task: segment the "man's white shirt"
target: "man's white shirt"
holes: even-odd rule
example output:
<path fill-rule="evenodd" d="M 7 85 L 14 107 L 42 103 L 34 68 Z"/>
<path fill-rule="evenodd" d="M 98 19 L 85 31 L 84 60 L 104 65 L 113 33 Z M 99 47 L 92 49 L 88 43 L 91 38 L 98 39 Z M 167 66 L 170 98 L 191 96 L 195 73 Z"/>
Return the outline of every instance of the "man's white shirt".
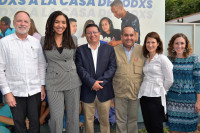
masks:
<path fill-rule="evenodd" d="M 95 50 L 93 49 L 92 48 L 88 42 L 88 48 L 92 49 L 91 50 L 92 55 L 93 59 L 93 60 L 95 71 L 96 72 L 97 58 L 98 54 L 98 50 L 100 46 L 100 43 L 98 44 L 96 49 Z"/>
<path fill-rule="evenodd" d="M 14 96 L 23 97 L 27 97 L 35 94 L 41 92 L 41 85 L 45 85 L 46 63 L 41 46 L 39 41 L 33 37 L 28 35 L 26 39 L 24 40 L 19 39 L 16 34 L 12 34 L 0 40 L 0 88 L 2 92 L 3 96 L 4 95 L 11 92 Z"/>

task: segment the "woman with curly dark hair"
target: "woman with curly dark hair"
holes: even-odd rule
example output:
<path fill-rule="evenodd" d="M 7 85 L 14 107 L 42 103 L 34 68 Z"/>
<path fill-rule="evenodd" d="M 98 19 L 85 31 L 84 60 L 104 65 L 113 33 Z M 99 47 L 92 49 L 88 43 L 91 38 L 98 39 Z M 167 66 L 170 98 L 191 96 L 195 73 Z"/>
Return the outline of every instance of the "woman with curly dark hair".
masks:
<path fill-rule="evenodd" d="M 74 61 L 74 57 L 76 49 L 75 45 L 72 38 L 70 30 L 70 26 L 68 18 L 65 14 L 60 11 L 54 11 L 49 17 L 46 24 L 45 38 L 43 48 L 48 64 L 46 78 L 46 89 L 47 93 L 51 116 L 50 121 L 50 129 L 52 133 L 62 133 L 63 127 L 64 104 L 66 107 L 66 133 L 79 133 L 79 104 L 80 90 L 81 82 L 77 74 L 76 67 Z"/>
<path fill-rule="evenodd" d="M 170 88 L 167 94 L 167 104 L 168 120 L 167 125 L 169 126 L 170 132 L 170 133 L 191 132 L 195 131 L 197 129 L 198 117 L 198 112 L 200 112 L 200 60 L 198 56 L 192 54 L 192 50 L 188 37 L 181 33 L 178 33 L 173 36 L 169 42 L 168 47 L 168 55 L 174 67 L 173 68 L 174 82 L 172 86 Z"/>
<path fill-rule="evenodd" d="M 121 31 L 118 29 L 114 29 L 114 27 L 112 22 L 108 17 L 104 17 L 100 20 L 99 25 L 99 27 L 101 34 L 103 37 L 102 41 L 109 42 L 107 43 L 111 45 L 115 43 L 116 45 L 112 45 L 114 46 L 119 45 L 117 44 L 122 44 L 121 39 Z"/>

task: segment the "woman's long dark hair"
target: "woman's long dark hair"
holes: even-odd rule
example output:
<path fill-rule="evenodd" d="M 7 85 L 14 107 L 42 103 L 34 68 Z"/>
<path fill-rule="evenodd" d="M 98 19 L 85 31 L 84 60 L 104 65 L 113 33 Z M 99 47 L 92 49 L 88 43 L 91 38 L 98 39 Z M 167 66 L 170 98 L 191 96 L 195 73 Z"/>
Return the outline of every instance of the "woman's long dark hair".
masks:
<path fill-rule="evenodd" d="M 67 15 L 66 16 L 63 12 L 59 11 L 54 11 L 49 17 L 46 24 L 45 38 L 44 43 L 43 49 L 46 50 L 52 50 L 52 49 L 57 47 L 54 36 L 55 36 L 55 33 L 53 29 L 54 25 L 54 23 L 57 17 L 60 15 L 64 16 L 66 18 L 67 26 L 66 30 L 63 33 L 62 47 L 64 48 L 75 49 L 75 45 L 72 38 L 71 34 L 69 21 Z"/>
<path fill-rule="evenodd" d="M 106 34 L 108 33 L 104 32 L 101 24 L 104 19 L 106 19 L 108 22 L 110 26 L 110 34 L 114 29 L 114 27 L 112 22 L 108 17 L 104 17 L 100 20 L 99 25 L 99 30 L 100 28 L 101 35 Z"/>

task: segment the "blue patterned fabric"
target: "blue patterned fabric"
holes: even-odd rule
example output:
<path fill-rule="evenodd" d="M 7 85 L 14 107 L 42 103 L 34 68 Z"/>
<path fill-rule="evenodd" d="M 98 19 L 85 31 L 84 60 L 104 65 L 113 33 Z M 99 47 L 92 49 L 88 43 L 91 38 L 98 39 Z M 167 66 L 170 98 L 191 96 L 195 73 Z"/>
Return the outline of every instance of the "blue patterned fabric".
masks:
<path fill-rule="evenodd" d="M 173 69 L 174 78 L 174 82 L 167 94 L 167 105 L 168 119 L 167 126 L 168 124 L 170 130 L 175 131 L 191 132 L 197 130 L 198 117 L 198 113 L 195 113 L 195 105 L 197 97 L 196 94 L 200 92 L 200 61 L 199 57 L 195 55 L 192 55 L 187 58 L 176 58 L 174 62 L 171 60 L 174 66 Z"/>

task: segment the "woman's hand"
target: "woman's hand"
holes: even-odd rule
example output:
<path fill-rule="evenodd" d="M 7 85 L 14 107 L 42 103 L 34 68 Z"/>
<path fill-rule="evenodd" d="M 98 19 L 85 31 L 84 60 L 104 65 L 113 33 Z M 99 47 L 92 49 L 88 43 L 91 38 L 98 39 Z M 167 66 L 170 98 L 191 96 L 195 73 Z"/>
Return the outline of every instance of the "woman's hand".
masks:
<path fill-rule="evenodd" d="M 200 101 L 197 101 L 195 104 L 195 113 L 196 113 L 200 112 Z"/>
<path fill-rule="evenodd" d="M 195 113 L 196 113 L 200 112 L 200 94 L 197 94 L 197 99 L 195 105 Z"/>

